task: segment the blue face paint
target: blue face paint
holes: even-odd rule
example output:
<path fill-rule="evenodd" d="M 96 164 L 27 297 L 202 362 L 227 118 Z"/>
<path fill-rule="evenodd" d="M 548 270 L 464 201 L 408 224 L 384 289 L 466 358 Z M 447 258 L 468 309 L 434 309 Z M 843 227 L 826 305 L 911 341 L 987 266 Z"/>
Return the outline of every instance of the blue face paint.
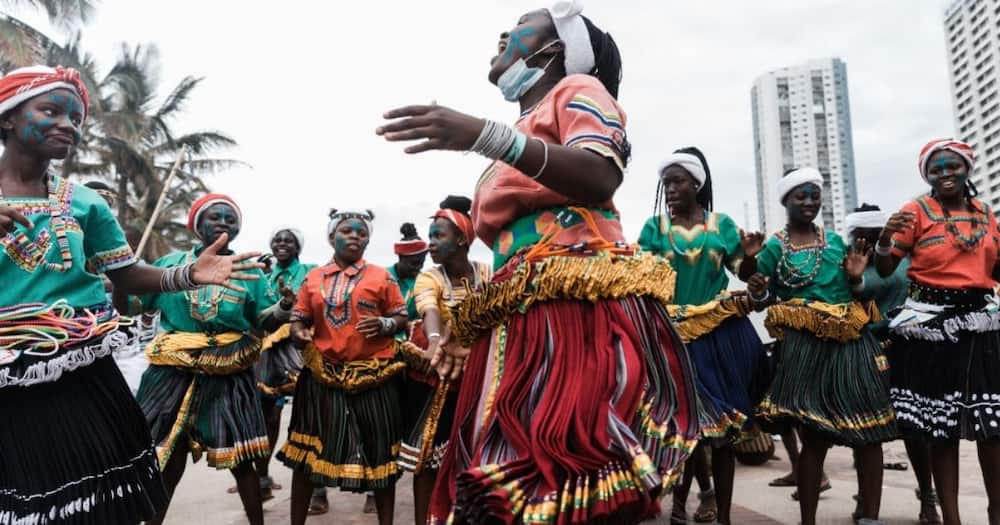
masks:
<path fill-rule="evenodd" d="M 526 56 L 530 54 L 530 48 L 521 40 L 525 37 L 535 34 L 537 31 L 532 28 L 522 28 L 511 33 L 509 39 L 508 45 L 501 58 L 501 62 L 505 64 L 509 63 L 513 56 L 514 50 L 516 49 Z"/>
<path fill-rule="evenodd" d="M 218 203 L 220 204 L 214 204 L 202 212 L 199 220 L 198 233 L 202 240 L 207 243 L 213 241 L 223 232 L 228 233 L 230 242 L 239 234 L 241 226 L 239 216 L 233 208 L 226 204 Z"/>
<path fill-rule="evenodd" d="M 457 249 L 457 239 L 450 229 L 440 225 L 436 221 L 431 226 L 429 232 L 429 242 L 432 254 L 432 258 L 437 262 L 443 262 L 451 258 Z"/>
<path fill-rule="evenodd" d="M 368 229 L 363 221 L 356 219 L 346 219 L 337 225 L 333 238 L 333 243 L 336 254 L 342 257 L 346 255 L 350 258 L 356 255 L 359 257 L 365 250 L 369 241 L 369 234 Z M 357 244 L 357 254 L 352 254 L 353 248 L 348 245 Z"/>
<path fill-rule="evenodd" d="M 44 141 L 49 130 L 59 125 L 59 118 L 64 116 L 68 118 L 72 128 L 72 140 L 74 144 L 78 144 L 82 137 L 81 127 L 84 109 L 80 100 L 75 95 L 63 94 L 57 91 L 43 96 L 39 101 L 33 101 L 32 108 L 26 111 L 25 117 L 26 123 L 20 135 L 22 142 L 29 144 L 37 144 Z"/>

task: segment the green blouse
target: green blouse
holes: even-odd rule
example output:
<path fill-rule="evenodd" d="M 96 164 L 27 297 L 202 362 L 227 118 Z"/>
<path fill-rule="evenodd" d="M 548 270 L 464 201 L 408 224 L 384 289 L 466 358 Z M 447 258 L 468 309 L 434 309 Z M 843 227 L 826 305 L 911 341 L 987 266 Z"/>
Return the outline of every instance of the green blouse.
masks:
<path fill-rule="evenodd" d="M 910 266 L 908 258 L 903 258 L 893 273 L 888 278 L 882 278 L 874 265 L 869 265 L 864 274 L 864 286 L 859 298 L 865 300 L 874 300 L 878 306 L 880 312 L 884 318 L 895 308 L 902 305 L 907 300 L 910 281 L 907 275 Z"/>
<path fill-rule="evenodd" d="M 825 232 L 827 245 L 823 252 L 818 271 L 810 283 L 800 288 L 792 288 L 781 283 L 777 273 L 783 250 L 782 243 L 783 232 L 777 233 L 767 240 L 762 250 L 757 256 L 758 272 L 770 278 L 770 291 L 781 299 L 800 298 L 834 304 L 844 304 L 852 301 L 852 293 L 843 264 L 847 251 L 844 241 L 837 233 L 828 230 Z M 814 266 L 816 252 L 808 247 L 794 248 L 788 256 L 790 265 L 808 274 Z"/>
<path fill-rule="evenodd" d="M 388 267 L 387 269 L 392 278 L 398 285 L 406 304 L 408 320 L 413 321 L 421 318 L 417 310 L 413 291 L 416 280 L 416 277 L 408 279 L 400 279 L 396 272 L 396 266 L 395 264 Z"/>
<path fill-rule="evenodd" d="M 655 216 L 647 220 L 637 242 L 642 249 L 667 258 L 677 274 L 674 302 L 681 305 L 701 305 L 711 301 L 728 288 L 729 280 L 726 270 L 736 273 L 744 255 L 740 243 L 740 230 L 733 220 L 724 213 L 708 213 L 704 224 L 698 224 L 689 229 L 671 223 L 666 215 Z"/>
<path fill-rule="evenodd" d="M 285 286 L 297 293 L 301 287 L 309 271 L 317 266 L 315 265 L 301 263 L 298 259 L 294 259 L 287 267 L 283 268 L 276 263 L 272 268 L 272 270 L 267 276 L 267 282 L 275 296 L 280 299 L 279 288 L 279 280 L 283 280 Z"/>
<path fill-rule="evenodd" d="M 259 328 L 264 320 L 267 309 L 276 304 L 278 297 L 276 290 L 272 290 L 267 278 L 260 269 L 251 271 L 260 275 L 261 279 L 235 282 L 246 290 L 238 293 L 221 286 L 208 286 L 193 291 L 147 295 L 140 297 L 145 311 L 161 311 L 161 327 L 168 332 L 221 333 L 231 331 L 244 332 Z M 201 249 L 168 254 L 153 264 L 159 267 L 169 267 L 193 262 Z"/>
<path fill-rule="evenodd" d="M 48 181 L 52 198 L 8 198 L 0 196 L 0 205 L 12 207 L 31 220 L 34 227 L 29 230 L 19 224 L 15 233 L 3 235 L 0 239 L 5 254 L 0 259 L 0 273 L 3 277 L 3 284 L 0 288 L 0 306 L 5 307 L 27 303 L 41 303 L 50 304 L 65 299 L 71 307 L 78 308 L 109 305 L 100 273 L 129 266 L 137 262 L 121 228 L 105 200 L 92 189 L 68 181 L 63 177 L 50 175 Z M 62 265 L 63 257 L 51 217 L 52 201 L 65 229 L 72 265 L 63 272 L 55 268 Z"/>

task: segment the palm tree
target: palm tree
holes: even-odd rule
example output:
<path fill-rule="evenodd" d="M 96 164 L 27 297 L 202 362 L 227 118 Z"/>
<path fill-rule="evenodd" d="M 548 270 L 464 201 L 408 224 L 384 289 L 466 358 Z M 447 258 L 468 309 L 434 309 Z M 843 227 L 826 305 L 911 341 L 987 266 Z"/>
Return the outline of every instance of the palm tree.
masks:
<path fill-rule="evenodd" d="M 44 56 L 44 52 L 48 38 L 42 33 L 12 17 L 0 13 L 0 71 L 5 71 L 14 67 L 39 63 Z M 29 8 L 44 11 L 53 27 L 63 31 L 71 32 L 77 29 L 90 18 L 94 10 L 94 3 L 87 0 L 0 0 L 0 8 Z"/>

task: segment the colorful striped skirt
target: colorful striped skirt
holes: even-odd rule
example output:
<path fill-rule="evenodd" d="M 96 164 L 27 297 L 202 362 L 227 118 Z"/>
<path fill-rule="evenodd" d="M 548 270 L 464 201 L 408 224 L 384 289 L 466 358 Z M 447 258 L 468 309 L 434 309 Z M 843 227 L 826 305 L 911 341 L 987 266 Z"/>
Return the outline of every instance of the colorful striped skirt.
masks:
<path fill-rule="evenodd" d="M 0 388 L 0 409 L 5 421 L 0 427 L 0 524 L 30 523 L 131 524 L 152 519 L 165 507 L 167 500 L 150 434 L 143 415 L 109 352 L 101 352 L 101 340 L 73 348 L 62 349 L 56 356 L 42 358 L 25 356 L 11 364 L 0 366 L 4 378 L 27 377 L 27 366 L 42 367 L 53 373 L 57 362 L 74 363 L 46 381 Z M 79 355 L 68 361 L 59 359 L 75 353 Z"/>
<path fill-rule="evenodd" d="M 921 303 L 938 306 L 951 305 L 951 310 L 924 321 L 901 324 L 893 329 L 892 342 L 888 352 L 891 367 L 891 396 L 903 434 L 938 439 L 988 440 L 1000 438 L 1000 312 L 986 310 L 986 297 L 992 296 L 992 290 L 948 290 L 921 286 L 914 283 L 911 287 L 911 297 L 918 297 Z M 918 308 L 919 304 L 911 301 L 908 306 Z M 913 315 L 905 310 L 900 315 Z"/>
<path fill-rule="evenodd" d="M 858 446 L 892 440 L 898 438 L 898 431 L 888 392 L 889 371 L 887 361 L 880 344 L 867 328 L 861 328 L 859 338 L 843 342 L 820 338 L 808 331 L 786 327 L 778 347 L 779 359 L 776 372 L 769 392 L 758 408 L 758 416 L 773 425 L 791 424 L 803 426 L 818 433 L 835 445 Z"/>
<path fill-rule="evenodd" d="M 402 430 L 400 411 L 400 391 L 398 374 L 383 378 L 367 388 L 349 391 L 331 385 L 317 378 L 315 373 L 307 366 L 299 376 L 294 396 L 288 439 L 276 457 L 291 469 L 307 473 L 312 483 L 318 486 L 339 487 L 342 491 L 363 492 L 393 487 L 402 472 L 396 462 Z"/>
<path fill-rule="evenodd" d="M 303 366 L 302 351 L 292 343 L 290 335 L 290 324 L 286 324 L 266 337 L 263 342 L 260 356 L 254 367 L 258 383 L 258 387 L 264 396 L 275 397 L 291 395 L 294 390 L 298 376 Z"/>
<path fill-rule="evenodd" d="M 658 495 L 670 488 L 699 437 L 698 405 L 690 361 L 662 302 L 648 295 L 630 296 L 619 299 L 537 301 L 523 313 L 514 313 L 475 343 L 462 381 L 451 438 L 431 501 L 431 523 L 501 523 L 524 522 L 567 523 L 634 523 L 658 514 Z M 596 276 L 594 267 L 587 266 L 586 278 Z M 625 269 L 620 275 L 636 275 Z"/>

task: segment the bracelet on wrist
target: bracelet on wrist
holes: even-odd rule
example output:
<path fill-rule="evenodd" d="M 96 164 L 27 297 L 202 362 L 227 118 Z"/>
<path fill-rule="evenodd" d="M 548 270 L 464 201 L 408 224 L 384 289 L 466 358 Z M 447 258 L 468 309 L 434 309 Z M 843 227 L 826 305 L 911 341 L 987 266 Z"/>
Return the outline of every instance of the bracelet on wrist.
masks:
<path fill-rule="evenodd" d="M 771 290 L 767 289 L 762 297 L 756 297 L 753 293 L 748 291 L 748 294 L 752 302 L 762 303 L 766 301 L 771 297 L 770 291 Z"/>
<path fill-rule="evenodd" d="M 874 250 L 874 253 L 879 256 L 887 256 L 891 255 L 893 244 L 890 242 L 887 247 L 883 245 L 881 241 L 876 243 Z"/>

